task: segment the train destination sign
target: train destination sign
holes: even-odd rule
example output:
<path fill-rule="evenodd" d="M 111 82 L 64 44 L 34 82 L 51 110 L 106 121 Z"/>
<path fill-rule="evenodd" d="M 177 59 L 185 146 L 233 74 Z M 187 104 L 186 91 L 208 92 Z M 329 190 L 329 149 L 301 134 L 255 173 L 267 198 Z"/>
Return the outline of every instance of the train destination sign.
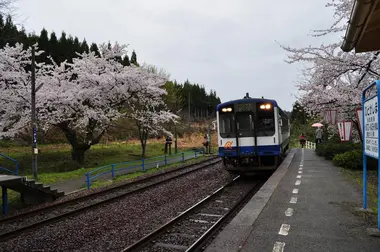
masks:
<path fill-rule="evenodd" d="M 378 158 L 379 151 L 378 150 L 378 97 L 376 96 L 364 102 L 364 135 L 365 143 L 364 141 L 365 146 L 364 150 L 366 155 L 376 158 Z"/>

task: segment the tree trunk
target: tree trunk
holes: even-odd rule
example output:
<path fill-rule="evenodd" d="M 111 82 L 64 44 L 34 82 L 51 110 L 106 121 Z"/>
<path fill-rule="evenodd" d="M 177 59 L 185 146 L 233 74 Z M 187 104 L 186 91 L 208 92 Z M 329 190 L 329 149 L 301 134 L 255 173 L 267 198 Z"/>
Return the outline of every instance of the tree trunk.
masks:
<path fill-rule="evenodd" d="M 145 158 L 146 152 L 146 146 L 148 135 L 147 129 L 143 126 L 137 121 L 136 123 L 138 130 L 141 145 L 142 151 L 142 155 L 141 153 L 142 158 Z"/>
<path fill-rule="evenodd" d="M 76 146 L 72 146 L 72 151 L 71 156 L 72 154 L 72 160 L 76 161 L 79 164 L 84 164 L 84 162 L 85 152 L 90 149 L 91 145 L 80 144 Z"/>
<path fill-rule="evenodd" d="M 77 136 L 77 132 L 69 127 L 69 122 L 62 122 L 62 123 L 55 125 L 58 127 L 62 130 L 65 135 L 66 138 L 72 147 L 72 160 L 77 162 L 77 163 L 83 165 L 84 161 L 85 152 L 90 149 L 91 145 L 94 145 L 99 143 L 101 139 L 105 132 L 105 130 L 104 130 L 97 136 L 92 135 L 92 131 L 89 135 L 88 133 L 85 141 L 79 141 Z"/>
<path fill-rule="evenodd" d="M 146 141 L 143 140 L 141 143 L 142 151 L 142 158 L 145 158 L 146 152 Z"/>

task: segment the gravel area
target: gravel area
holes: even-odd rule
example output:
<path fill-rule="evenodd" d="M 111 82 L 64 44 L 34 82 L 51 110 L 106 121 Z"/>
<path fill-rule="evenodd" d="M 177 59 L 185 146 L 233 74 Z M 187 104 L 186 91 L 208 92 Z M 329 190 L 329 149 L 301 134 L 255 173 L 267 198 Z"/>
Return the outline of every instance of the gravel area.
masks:
<path fill-rule="evenodd" d="M 58 223 L 43 227 L 28 234 L 0 243 L 1 251 L 119 251 L 151 232 L 174 217 L 180 212 L 183 211 L 227 182 L 232 177 L 223 168 L 222 164 L 220 164 L 194 172 L 187 176 L 182 177 L 154 188 L 131 196 L 119 201 L 106 205 L 84 213 L 78 216 L 67 219 Z"/>
<path fill-rule="evenodd" d="M 162 174 L 161 176 L 150 179 L 146 181 L 142 181 L 139 183 L 128 186 L 129 183 L 117 190 L 107 193 L 98 195 L 78 201 L 76 200 L 65 205 L 57 205 L 57 207 L 51 208 L 45 209 L 47 210 L 42 209 L 37 213 L 30 216 L 19 218 L 8 222 L 2 223 L 0 221 L 0 236 L 6 232 L 14 230 L 51 218 L 67 213 L 72 212 L 78 209 L 88 207 L 99 202 L 119 196 L 138 189 L 143 188 L 152 184 L 156 183 L 160 181 L 164 181 L 172 177 L 192 171 L 206 164 L 216 162 L 216 161 L 203 163 L 199 165 L 183 169 L 179 169 L 167 174 Z M 89 211 L 87 209 L 83 211 Z"/>

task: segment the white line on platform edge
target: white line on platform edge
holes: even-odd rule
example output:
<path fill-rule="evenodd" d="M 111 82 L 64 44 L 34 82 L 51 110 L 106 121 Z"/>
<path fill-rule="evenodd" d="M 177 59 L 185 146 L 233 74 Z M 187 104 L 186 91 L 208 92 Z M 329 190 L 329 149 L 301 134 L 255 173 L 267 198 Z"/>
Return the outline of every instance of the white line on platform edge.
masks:
<path fill-rule="evenodd" d="M 288 218 L 289 217 L 293 215 L 293 209 L 292 208 L 288 208 L 285 212 L 285 214 Z"/>
<path fill-rule="evenodd" d="M 273 248 L 273 251 L 271 252 L 282 252 L 284 251 L 285 243 L 283 242 L 276 242 Z"/>
<path fill-rule="evenodd" d="M 291 197 L 290 203 L 295 204 L 297 203 L 297 197 Z"/>
<path fill-rule="evenodd" d="M 288 233 L 290 229 L 290 225 L 288 224 L 282 224 L 280 229 L 279 234 L 284 236 L 288 235 Z"/>
<path fill-rule="evenodd" d="M 292 192 L 294 194 L 298 194 L 299 190 L 298 188 L 294 188 Z"/>
<path fill-rule="evenodd" d="M 301 180 L 297 180 L 295 183 L 295 185 L 300 185 L 301 184 Z"/>

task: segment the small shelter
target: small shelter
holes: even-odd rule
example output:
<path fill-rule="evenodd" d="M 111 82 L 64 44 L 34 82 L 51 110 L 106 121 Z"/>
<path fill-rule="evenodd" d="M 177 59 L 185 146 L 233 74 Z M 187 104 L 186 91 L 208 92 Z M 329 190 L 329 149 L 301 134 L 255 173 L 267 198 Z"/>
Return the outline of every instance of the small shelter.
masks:
<path fill-rule="evenodd" d="M 352 10 L 345 36 L 341 48 L 345 52 L 349 52 L 355 48 L 355 52 L 357 53 L 373 51 L 377 51 L 380 50 L 380 0 L 355 0 Z"/>

